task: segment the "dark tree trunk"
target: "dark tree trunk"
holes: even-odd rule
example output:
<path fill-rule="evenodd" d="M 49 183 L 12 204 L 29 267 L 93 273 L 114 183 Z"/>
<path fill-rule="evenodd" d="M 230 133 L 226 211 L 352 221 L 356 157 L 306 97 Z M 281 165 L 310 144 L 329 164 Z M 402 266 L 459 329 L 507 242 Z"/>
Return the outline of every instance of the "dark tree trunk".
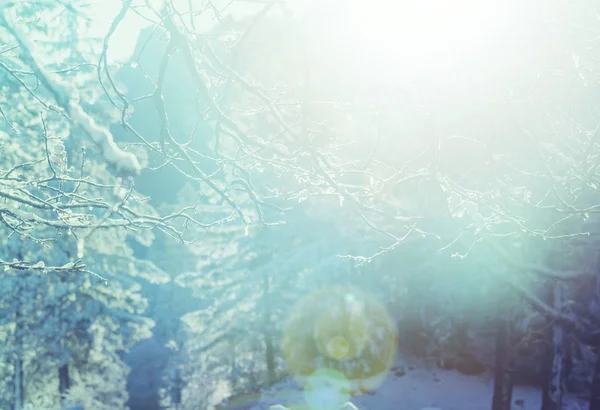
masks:
<path fill-rule="evenodd" d="M 511 410 L 513 382 L 512 377 L 512 355 L 510 337 L 511 336 L 510 309 L 505 308 L 505 306 L 501 306 L 498 310 L 496 337 L 496 358 L 495 363 L 494 386 L 492 405 L 492 410 Z M 505 301 L 499 301 L 500 305 Z"/>
<path fill-rule="evenodd" d="M 564 392 L 572 392 L 576 391 L 578 387 L 575 379 L 574 378 L 574 371 L 575 367 L 574 363 L 578 355 L 576 350 L 578 346 L 574 346 L 574 343 L 580 343 L 575 341 L 569 340 L 566 338 L 569 336 L 563 329 L 563 336 L 565 339 L 563 342 L 563 380 Z"/>
<path fill-rule="evenodd" d="M 24 398 L 23 367 L 23 363 L 19 352 L 17 357 L 14 362 L 13 387 L 14 385 L 14 401 L 13 410 L 20 410 L 23 408 Z"/>
<path fill-rule="evenodd" d="M 271 337 L 270 335 L 266 335 L 266 362 L 267 366 L 268 382 L 270 386 L 275 382 L 276 378 L 275 369 L 275 364 L 274 349 Z"/>
<path fill-rule="evenodd" d="M 58 371 L 59 383 L 59 392 L 62 403 L 66 393 L 70 387 L 70 381 L 68 364 L 64 364 L 59 367 Z"/>
<path fill-rule="evenodd" d="M 456 322 L 453 330 L 451 342 L 453 350 L 458 354 L 463 354 L 468 353 L 468 325 L 467 320 L 461 319 Z"/>
<path fill-rule="evenodd" d="M 70 387 L 70 377 L 69 373 L 68 360 L 63 357 L 60 362 L 60 365 L 58 369 L 59 387 L 59 395 L 61 404 L 63 404 L 67 392 Z M 60 272 L 58 277 L 62 283 L 67 283 L 69 280 L 64 272 Z M 67 350 L 63 344 L 65 340 L 61 339 L 59 343 L 59 346 L 63 355 L 66 354 Z M 71 256 L 69 252 L 67 252 L 67 256 L 70 258 Z"/>
<path fill-rule="evenodd" d="M 596 355 L 597 355 L 594 372 L 591 388 L 590 397 L 589 410 L 600 410 L 600 349 L 596 349 Z"/>
<path fill-rule="evenodd" d="M 16 350 L 13 363 L 14 367 L 13 380 L 13 410 L 22 410 L 24 403 L 24 384 L 23 357 L 24 353 L 23 338 L 23 319 L 21 309 L 21 303 L 18 297 L 15 312 L 15 326 L 14 337 Z M 21 295 L 22 289 L 20 286 L 17 295 Z M 22 259 L 22 255 L 18 254 L 19 259 Z"/>
<path fill-rule="evenodd" d="M 271 310 L 269 301 L 270 295 L 270 290 L 269 277 L 265 273 L 264 282 L 264 291 L 263 295 L 264 301 L 264 326 L 265 348 L 265 356 L 267 371 L 267 381 L 269 386 L 273 384 L 276 380 L 275 367 L 275 351 L 274 349 L 271 331 Z"/>
<path fill-rule="evenodd" d="M 596 347 L 594 350 L 596 354 L 596 360 L 592 382 L 590 389 L 590 397 L 589 410 L 600 410 L 600 347 Z M 596 276 L 595 289 L 595 297 L 598 298 L 600 297 L 600 278 Z"/>
<path fill-rule="evenodd" d="M 229 349 L 228 347 L 229 355 L 229 363 L 231 368 L 229 378 L 231 391 L 237 394 L 240 388 L 239 379 L 240 379 L 238 369 L 236 345 L 238 344 L 238 335 L 234 334 L 228 341 Z"/>
<path fill-rule="evenodd" d="M 181 406 L 182 400 L 183 379 L 182 378 L 181 369 L 177 368 L 173 371 L 170 389 L 171 403 L 174 404 L 176 410 L 179 410 Z"/>
<path fill-rule="evenodd" d="M 564 351 L 563 330 L 558 324 L 550 327 L 547 337 L 546 356 L 545 358 L 546 362 L 544 367 L 545 379 L 542 391 L 542 410 L 562 410 L 563 386 L 563 375 Z M 547 284 L 547 296 L 546 300 L 549 305 L 560 309 L 562 298 L 560 284 L 551 282 Z"/>
<path fill-rule="evenodd" d="M 430 341 L 427 326 L 423 319 L 423 294 L 427 293 L 423 283 L 424 279 L 416 276 L 420 275 L 410 275 L 406 280 L 406 291 L 404 311 L 404 318 L 400 323 L 400 333 L 404 336 L 399 339 L 401 344 L 406 347 L 409 353 L 417 357 L 424 357 L 428 356 L 429 345 Z"/>

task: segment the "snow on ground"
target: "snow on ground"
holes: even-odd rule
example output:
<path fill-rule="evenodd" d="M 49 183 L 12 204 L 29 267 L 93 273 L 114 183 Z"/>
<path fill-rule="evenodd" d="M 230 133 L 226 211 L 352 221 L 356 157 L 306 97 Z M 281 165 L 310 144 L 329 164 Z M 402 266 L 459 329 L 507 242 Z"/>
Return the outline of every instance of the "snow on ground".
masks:
<path fill-rule="evenodd" d="M 491 375 L 473 376 L 466 376 L 450 370 L 442 370 L 433 365 L 428 365 L 423 362 L 414 360 L 396 364 L 381 385 L 373 392 L 351 398 L 344 398 L 334 392 L 331 387 L 324 387 L 319 391 L 303 392 L 298 383 L 291 381 L 278 384 L 263 393 L 259 402 L 241 404 L 229 409 L 244 410 L 258 410 L 269 409 L 270 406 L 281 405 L 293 410 L 337 410 L 341 407 L 332 405 L 341 400 L 341 404 L 348 399 L 360 410 L 422 410 L 428 408 L 443 410 L 490 410 L 493 387 L 493 379 Z M 541 403 L 540 389 L 517 386 L 513 393 L 513 410 L 539 410 Z M 564 410 L 587 410 L 587 402 L 572 396 L 566 396 Z M 322 398 L 320 406 L 318 397 Z M 282 407 L 271 407 L 277 409 Z"/>

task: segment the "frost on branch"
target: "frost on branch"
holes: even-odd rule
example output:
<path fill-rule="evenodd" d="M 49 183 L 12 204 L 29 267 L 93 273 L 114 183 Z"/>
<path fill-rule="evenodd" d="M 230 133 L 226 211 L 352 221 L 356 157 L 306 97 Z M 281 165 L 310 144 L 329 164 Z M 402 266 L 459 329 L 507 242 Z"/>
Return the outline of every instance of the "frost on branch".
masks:
<path fill-rule="evenodd" d="M 141 167 L 139 162 L 134 154 L 122 150 L 115 142 L 113 136 L 107 128 L 99 125 L 95 122 L 94 118 L 84 111 L 79 102 L 79 97 L 77 91 L 51 73 L 47 72 L 39 63 L 35 55 L 35 46 L 29 39 L 27 34 L 15 23 L 9 28 L 21 48 L 23 61 L 27 63 L 39 79 L 52 95 L 58 105 L 68 113 L 72 120 L 98 147 L 104 159 L 123 176 L 134 176 L 139 174 Z"/>

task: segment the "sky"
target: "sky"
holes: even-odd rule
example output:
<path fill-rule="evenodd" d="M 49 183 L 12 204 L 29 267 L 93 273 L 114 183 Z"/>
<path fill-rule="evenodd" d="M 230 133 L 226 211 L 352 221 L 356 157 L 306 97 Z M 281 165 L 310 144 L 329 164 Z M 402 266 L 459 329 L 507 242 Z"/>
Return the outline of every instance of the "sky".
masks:
<path fill-rule="evenodd" d="M 112 38 L 108 58 L 113 62 L 126 62 L 134 51 L 136 42 L 140 31 L 150 24 L 133 12 L 129 11 Z M 113 20 L 120 10 L 122 4 L 122 0 L 90 0 L 90 4 L 94 19 L 94 23 L 92 26 L 92 34 L 102 37 L 105 35 Z M 235 8 L 231 7 L 231 0 L 211 0 L 220 10 L 228 6 L 227 10 L 224 14 L 233 13 L 234 17 L 246 14 L 252 14 L 265 5 L 250 1 L 239 1 Z M 208 13 L 203 13 L 204 17 L 197 20 L 197 27 L 203 27 L 203 31 L 209 30 L 216 19 Z M 188 0 L 174 0 L 174 2 L 180 10 L 187 10 L 188 4 Z M 197 9 L 201 8 L 205 0 L 194 0 L 194 5 Z M 144 4 L 140 0 L 133 4 Z M 155 2 L 162 0 L 151 0 Z"/>
<path fill-rule="evenodd" d="M 364 76 L 370 78 L 384 78 L 386 82 L 394 80 L 401 82 L 416 75 L 430 79 L 440 79 L 445 85 L 450 74 L 460 76 L 467 68 L 475 65 L 474 56 L 483 54 L 502 46 L 505 38 L 519 36 L 518 29 L 511 23 L 513 14 L 517 14 L 516 0 L 494 1 L 484 4 L 468 0 L 460 0 L 449 9 L 443 0 L 429 0 L 428 6 L 415 6 L 418 2 L 395 3 L 384 0 L 374 0 L 373 4 L 360 0 L 286 0 L 287 7 L 297 16 L 302 13 L 309 20 L 312 34 L 320 46 L 331 43 L 333 54 L 347 56 L 349 64 L 364 72 Z M 149 23 L 130 10 L 112 38 L 107 58 L 112 63 L 127 63 L 134 50 L 139 32 Z M 90 0 L 95 18 L 92 33 L 100 37 L 104 36 L 121 7 L 123 0 Z M 211 0 L 220 9 L 228 9 L 223 14 L 232 14 L 234 18 L 257 13 L 265 4 L 254 0 L 238 0 L 232 5 L 231 0 Z M 205 11 L 195 24 L 200 31 L 207 32 L 213 27 L 216 20 L 214 16 Z M 180 11 L 185 11 L 189 8 L 188 0 L 172 0 Z M 206 0 L 192 0 L 195 10 L 201 10 Z M 143 5 L 146 0 L 135 0 L 134 4 Z M 281 11 L 276 7 L 270 13 Z M 515 63 L 507 57 L 507 63 Z M 156 3 L 164 0 L 149 0 Z"/>
<path fill-rule="evenodd" d="M 114 34 L 111 42 L 108 56 L 111 61 L 116 62 L 126 62 L 133 53 L 139 32 L 148 24 L 145 20 L 131 12 L 126 15 L 125 19 Z M 119 12 L 122 4 L 121 0 L 95 0 L 91 2 L 94 21 L 92 28 L 92 34 L 103 37 L 109 28 L 112 21 Z"/>

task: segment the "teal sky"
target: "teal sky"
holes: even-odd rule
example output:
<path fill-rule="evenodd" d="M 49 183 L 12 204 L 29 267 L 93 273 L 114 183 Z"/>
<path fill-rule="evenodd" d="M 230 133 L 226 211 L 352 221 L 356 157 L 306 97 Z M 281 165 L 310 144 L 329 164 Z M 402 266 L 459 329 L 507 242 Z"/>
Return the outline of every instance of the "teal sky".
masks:
<path fill-rule="evenodd" d="M 109 53 L 109 59 L 115 62 L 126 62 L 133 52 L 138 35 L 141 29 L 149 24 L 147 21 L 130 11 L 113 36 Z M 118 13 L 122 4 L 122 0 L 90 0 L 94 16 L 94 23 L 92 29 L 92 33 L 98 36 L 104 36 L 110 26 L 111 22 Z M 233 7 L 230 0 L 212 0 L 218 9 L 228 8 L 223 14 L 233 14 L 234 17 L 239 17 L 245 14 L 252 14 L 264 7 L 263 3 L 251 1 L 241 1 Z M 210 12 L 203 13 L 204 18 L 198 18 L 197 27 L 205 27 L 204 31 L 209 31 L 213 25 L 214 17 Z M 188 0 L 174 0 L 174 2 L 180 10 L 187 10 L 188 4 Z M 194 7 L 201 10 L 204 0 L 194 0 Z M 137 0 L 134 4 L 143 4 L 146 2 Z M 162 0 L 154 0 L 151 2 L 159 2 Z"/>
<path fill-rule="evenodd" d="M 114 34 L 109 52 L 109 59 L 113 61 L 124 62 L 132 55 L 139 32 L 147 24 L 144 20 L 133 13 L 128 13 L 124 21 Z M 103 36 L 107 31 L 112 21 L 119 11 L 122 3 L 120 0 L 95 0 L 91 2 L 95 19 L 92 28 L 92 33 L 99 36 Z"/>

